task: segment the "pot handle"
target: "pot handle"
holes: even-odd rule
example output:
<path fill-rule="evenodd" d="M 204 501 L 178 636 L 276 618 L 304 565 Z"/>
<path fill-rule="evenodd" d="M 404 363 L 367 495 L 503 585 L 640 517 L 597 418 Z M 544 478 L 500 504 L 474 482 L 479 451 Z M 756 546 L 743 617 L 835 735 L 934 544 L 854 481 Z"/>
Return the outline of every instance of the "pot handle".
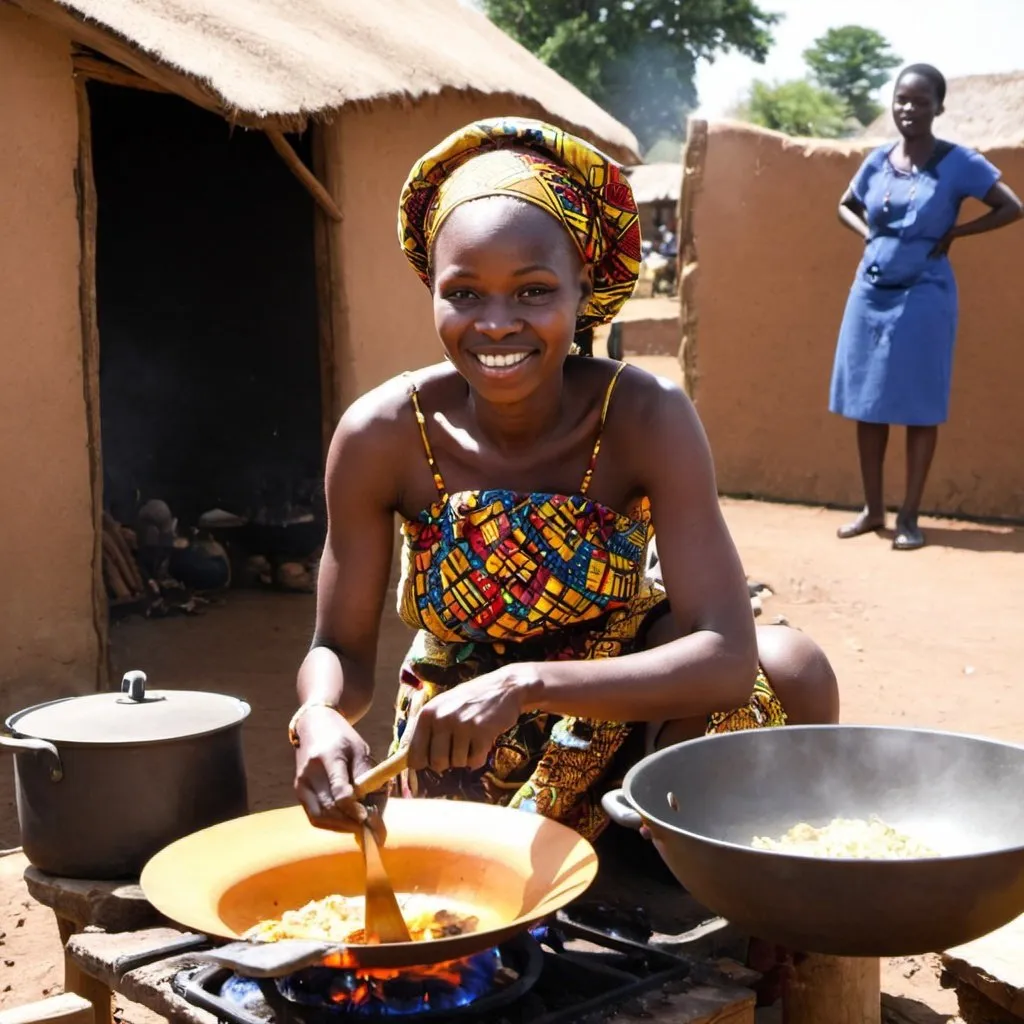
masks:
<path fill-rule="evenodd" d="M 143 702 L 145 699 L 147 678 L 145 673 L 139 670 L 132 670 L 124 674 L 121 685 L 121 692 L 127 694 L 130 700 L 134 702 Z"/>
<path fill-rule="evenodd" d="M 52 763 L 50 767 L 50 778 L 52 782 L 60 782 L 63 777 L 63 768 L 57 748 L 51 743 L 45 740 L 29 737 L 17 737 L 4 733 L 0 733 L 0 746 L 6 747 L 16 750 L 23 750 L 48 753 L 52 759 Z"/>
<path fill-rule="evenodd" d="M 643 820 L 640 814 L 636 812 L 628 802 L 621 788 L 607 792 L 602 798 L 602 807 L 612 821 L 621 826 L 638 832 L 643 827 Z"/>

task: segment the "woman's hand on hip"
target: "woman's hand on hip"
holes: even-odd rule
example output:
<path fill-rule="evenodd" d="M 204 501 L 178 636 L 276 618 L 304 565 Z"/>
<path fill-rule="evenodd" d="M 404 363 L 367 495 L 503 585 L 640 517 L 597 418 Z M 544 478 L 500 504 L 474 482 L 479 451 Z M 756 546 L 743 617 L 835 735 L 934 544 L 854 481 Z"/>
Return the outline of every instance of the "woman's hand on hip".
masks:
<path fill-rule="evenodd" d="M 939 258 L 947 255 L 952 243 L 958 236 L 955 228 L 953 228 L 942 237 L 935 245 L 929 254 L 929 258 Z"/>
<path fill-rule="evenodd" d="M 368 795 L 363 803 L 354 796 L 353 779 L 373 767 L 369 746 L 350 723 L 340 714 L 329 708 L 309 708 L 298 725 L 299 746 L 296 750 L 294 789 L 312 824 L 337 831 L 357 831 L 368 821 L 381 843 L 385 837 L 380 814 L 369 812 L 381 810 L 386 799 L 385 792 Z"/>
<path fill-rule="evenodd" d="M 515 724 L 524 709 L 524 698 L 538 680 L 537 665 L 521 663 L 507 666 L 456 686 L 438 695 L 422 707 L 415 720 L 409 745 L 409 768 L 413 770 L 428 768 L 439 773 L 454 768 L 478 769 L 484 766 L 496 739 Z"/>

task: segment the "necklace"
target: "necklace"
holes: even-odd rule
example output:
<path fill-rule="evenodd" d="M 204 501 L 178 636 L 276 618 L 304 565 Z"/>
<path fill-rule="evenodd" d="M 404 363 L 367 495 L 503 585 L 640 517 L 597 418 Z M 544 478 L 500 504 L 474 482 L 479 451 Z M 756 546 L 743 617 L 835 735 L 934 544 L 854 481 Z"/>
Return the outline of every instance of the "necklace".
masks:
<path fill-rule="evenodd" d="M 886 187 L 883 197 L 882 208 L 884 213 L 889 213 L 891 208 L 892 184 L 896 177 L 910 177 L 910 187 L 907 200 L 907 214 L 911 215 L 913 210 L 913 202 L 916 196 L 918 180 L 923 168 L 928 166 L 935 147 L 934 140 L 928 157 L 919 164 L 910 159 L 910 171 L 904 171 L 896 168 L 892 161 L 892 156 L 895 151 L 896 147 L 890 150 L 885 161 Z M 915 219 L 911 216 L 909 220 Z"/>
<path fill-rule="evenodd" d="M 910 172 L 899 172 L 892 166 L 891 161 L 887 159 L 885 164 L 886 174 L 886 189 L 883 196 L 882 208 L 884 213 L 889 213 L 891 207 L 892 183 L 898 173 L 905 177 L 909 175 L 911 183 L 908 195 L 907 208 L 908 214 L 912 208 L 917 189 L 917 185 L 920 169 L 913 165 Z"/>

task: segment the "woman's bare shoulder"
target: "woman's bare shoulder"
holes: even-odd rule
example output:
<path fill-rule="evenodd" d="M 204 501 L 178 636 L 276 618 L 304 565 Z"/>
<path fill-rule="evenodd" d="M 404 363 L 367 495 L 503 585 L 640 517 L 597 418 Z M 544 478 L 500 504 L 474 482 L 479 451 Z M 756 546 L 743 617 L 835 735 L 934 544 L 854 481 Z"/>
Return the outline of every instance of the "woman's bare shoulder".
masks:
<path fill-rule="evenodd" d="M 439 384 L 455 373 L 449 364 L 442 363 L 397 375 L 368 391 L 358 398 L 347 408 L 340 421 L 338 429 L 348 435 L 363 434 L 369 431 L 383 438 L 388 430 L 408 423 L 414 416 L 412 391 L 429 393 Z"/>
<path fill-rule="evenodd" d="M 679 383 L 661 375 L 655 374 L 633 364 L 627 364 L 619 375 L 608 411 L 609 423 L 619 417 L 631 424 L 648 427 L 659 423 L 663 424 L 682 417 L 688 419 L 694 415 L 692 403 Z"/>
<path fill-rule="evenodd" d="M 358 493 L 390 509 L 403 491 L 414 453 L 419 458 L 419 445 L 415 442 L 417 427 L 411 394 L 415 389 L 425 396 L 452 370 L 445 363 L 391 378 L 360 396 L 347 408 L 336 427 L 327 461 L 326 474 L 328 492 L 337 491 L 339 498 Z"/>

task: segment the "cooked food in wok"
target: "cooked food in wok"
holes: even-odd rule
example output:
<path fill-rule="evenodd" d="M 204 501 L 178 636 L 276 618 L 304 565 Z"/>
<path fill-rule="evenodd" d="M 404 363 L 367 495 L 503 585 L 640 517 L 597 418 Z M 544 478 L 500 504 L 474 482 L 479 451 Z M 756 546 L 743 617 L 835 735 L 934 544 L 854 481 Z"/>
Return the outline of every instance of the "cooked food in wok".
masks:
<path fill-rule="evenodd" d="M 364 931 L 365 901 L 363 896 L 330 895 L 322 899 L 312 901 L 299 909 L 286 911 L 280 918 L 263 920 L 245 933 L 246 938 L 258 941 L 270 942 L 288 939 L 320 940 L 345 944 L 366 944 L 367 938 Z M 412 893 L 396 895 L 413 941 L 430 941 L 477 931 L 480 922 L 477 916 L 448 899 L 442 902 L 441 897 Z"/>
<path fill-rule="evenodd" d="M 778 840 L 765 837 L 755 837 L 751 843 L 754 848 L 782 853 L 828 858 L 839 858 L 883 860 L 925 858 L 939 856 L 936 852 L 922 843 L 884 823 L 875 815 L 868 820 L 836 818 L 826 826 L 816 827 L 806 823 L 797 824 Z"/>

